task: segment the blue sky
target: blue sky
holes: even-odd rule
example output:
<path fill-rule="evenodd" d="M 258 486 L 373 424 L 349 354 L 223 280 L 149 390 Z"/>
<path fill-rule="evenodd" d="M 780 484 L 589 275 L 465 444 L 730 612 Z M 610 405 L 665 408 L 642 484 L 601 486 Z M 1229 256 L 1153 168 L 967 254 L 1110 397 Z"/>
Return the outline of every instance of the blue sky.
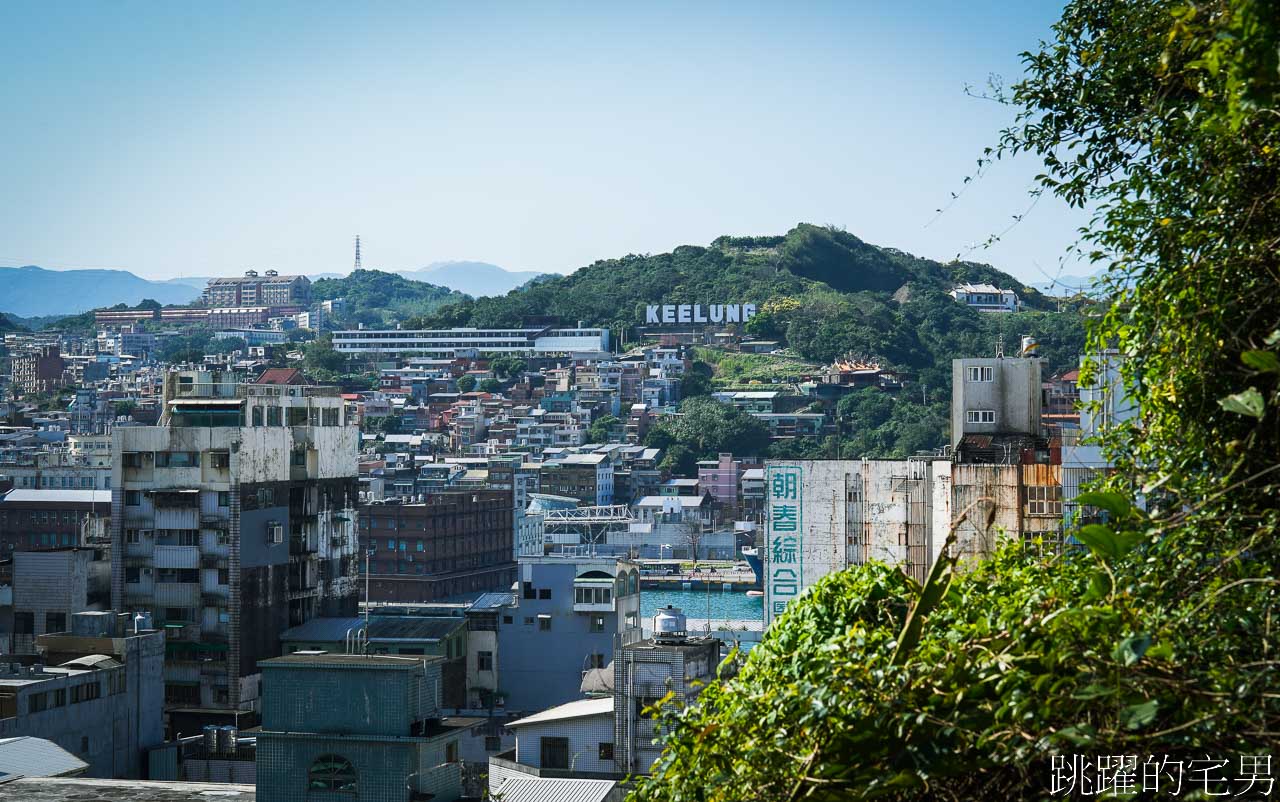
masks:
<path fill-rule="evenodd" d="M 708 242 L 719 234 L 780 234 L 799 221 L 839 225 L 870 242 L 944 260 L 963 252 L 1031 281 L 1053 272 L 1083 218 L 1046 198 L 992 249 L 969 250 L 1025 210 L 1035 162 L 999 164 L 931 223 L 1011 113 L 997 104 L 965 96 L 964 86 L 984 84 L 990 73 L 1016 78 L 1020 53 L 1048 34 L 1061 2 L 892 2 L 796 3 L 209 3 L 58 2 L 0 5 L 5 51 L 0 77 L 0 265 L 125 268 L 148 277 L 229 274 L 251 267 L 313 273 L 349 269 L 354 234 L 362 235 L 366 266 L 407 270 L 439 260 L 475 258 L 513 268 L 565 272 L 598 259 Z"/>

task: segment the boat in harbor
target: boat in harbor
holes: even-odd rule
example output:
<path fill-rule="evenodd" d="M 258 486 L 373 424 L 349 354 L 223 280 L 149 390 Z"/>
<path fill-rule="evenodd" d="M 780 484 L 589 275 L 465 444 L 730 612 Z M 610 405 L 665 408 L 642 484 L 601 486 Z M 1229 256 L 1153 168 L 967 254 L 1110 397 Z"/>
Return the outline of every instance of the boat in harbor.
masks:
<path fill-rule="evenodd" d="M 741 552 L 742 556 L 748 563 L 754 575 L 755 584 L 759 587 L 763 587 L 763 567 L 762 560 L 759 553 L 759 549 L 755 547 L 742 547 Z"/>

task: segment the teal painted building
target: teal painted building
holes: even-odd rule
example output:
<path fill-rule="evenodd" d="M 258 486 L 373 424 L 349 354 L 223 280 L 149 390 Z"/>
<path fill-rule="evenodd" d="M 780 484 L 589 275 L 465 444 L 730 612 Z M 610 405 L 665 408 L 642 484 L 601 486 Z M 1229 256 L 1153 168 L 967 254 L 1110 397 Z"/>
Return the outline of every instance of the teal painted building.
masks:
<path fill-rule="evenodd" d="M 259 663 L 263 680 L 262 730 L 257 739 L 258 798 L 281 802 L 328 802 L 334 800 L 370 802 L 451 802 L 461 797 L 461 768 L 457 743 L 471 721 L 445 719 L 440 716 L 441 659 L 435 657 L 341 654 L 314 652 L 299 652 Z"/>

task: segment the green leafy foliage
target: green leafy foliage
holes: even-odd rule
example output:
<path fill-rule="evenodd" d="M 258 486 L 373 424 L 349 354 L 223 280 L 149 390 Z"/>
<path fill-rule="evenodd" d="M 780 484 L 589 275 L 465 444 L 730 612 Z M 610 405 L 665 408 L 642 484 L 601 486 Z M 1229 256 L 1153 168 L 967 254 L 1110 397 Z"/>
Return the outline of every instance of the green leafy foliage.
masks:
<path fill-rule="evenodd" d="M 620 419 L 613 415 L 605 414 L 593 421 L 588 430 L 588 442 L 593 443 L 609 443 L 609 432 L 610 428 L 621 423 Z"/>
<path fill-rule="evenodd" d="M 462 301 L 469 297 L 447 288 L 409 279 L 397 274 L 362 269 L 340 278 L 321 278 L 312 284 L 312 296 L 318 300 L 345 299 L 346 307 L 341 319 L 344 324 L 363 324 L 370 327 L 392 326 L 409 317 L 431 313 L 444 306 Z"/>
<path fill-rule="evenodd" d="M 661 416 L 646 436 L 646 445 L 666 449 L 666 467 L 683 475 L 694 475 L 697 460 L 716 458 L 720 452 L 744 456 L 762 454 L 768 445 L 769 437 L 767 426 L 752 416 L 734 407 L 715 401 L 708 397 L 693 397 L 681 402 L 679 415 Z"/>

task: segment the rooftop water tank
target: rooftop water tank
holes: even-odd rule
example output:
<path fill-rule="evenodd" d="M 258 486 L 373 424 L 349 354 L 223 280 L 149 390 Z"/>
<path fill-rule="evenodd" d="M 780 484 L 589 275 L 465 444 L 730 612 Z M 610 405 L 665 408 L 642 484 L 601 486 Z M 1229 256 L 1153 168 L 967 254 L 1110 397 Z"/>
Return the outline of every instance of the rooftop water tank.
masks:
<path fill-rule="evenodd" d="M 217 754 L 217 734 L 219 727 L 216 725 L 205 725 L 202 730 L 202 742 L 207 755 Z"/>
<path fill-rule="evenodd" d="M 1021 336 L 1021 342 L 1020 353 L 1022 357 L 1029 358 L 1038 356 L 1039 346 L 1038 340 L 1032 336 Z"/>
<path fill-rule="evenodd" d="M 238 731 L 235 726 L 225 725 L 216 728 L 216 739 L 217 753 L 225 755 L 233 754 L 236 750 Z"/>
<path fill-rule="evenodd" d="M 682 643 L 686 637 L 686 617 L 679 608 L 669 605 L 659 610 L 655 616 L 653 625 L 654 641 L 658 643 Z"/>

